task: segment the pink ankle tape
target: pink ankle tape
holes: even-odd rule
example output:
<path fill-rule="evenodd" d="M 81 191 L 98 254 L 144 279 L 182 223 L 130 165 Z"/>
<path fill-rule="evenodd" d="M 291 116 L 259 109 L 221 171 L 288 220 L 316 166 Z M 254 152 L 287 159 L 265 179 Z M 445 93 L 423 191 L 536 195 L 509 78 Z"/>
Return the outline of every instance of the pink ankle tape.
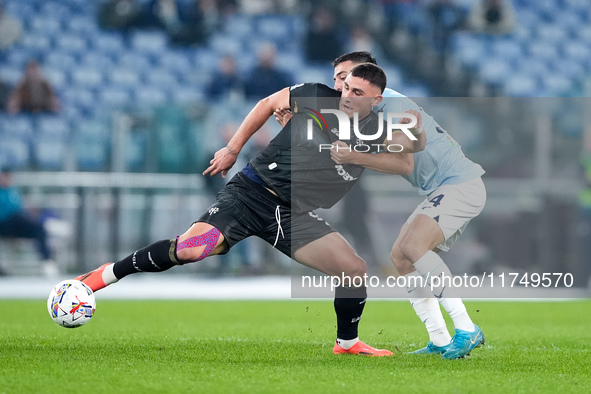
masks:
<path fill-rule="evenodd" d="M 183 249 L 197 247 L 205 245 L 205 248 L 201 255 L 195 260 L 189 260 L 190 262 L 194 262 L 199 261 L 207 257 L 215 247 L 221 234 L 219 230 L 214 227 L 206 233 L 184 240 L 186 241 L 178 242 L 178 236 L 176 249 L 177 253 Z"/>

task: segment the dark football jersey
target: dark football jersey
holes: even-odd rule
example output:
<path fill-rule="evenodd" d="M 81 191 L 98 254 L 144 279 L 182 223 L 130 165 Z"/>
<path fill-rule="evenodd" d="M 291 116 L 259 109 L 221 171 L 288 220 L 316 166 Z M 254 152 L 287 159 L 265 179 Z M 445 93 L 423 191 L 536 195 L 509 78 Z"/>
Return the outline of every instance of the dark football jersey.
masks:
<path fill-rule="evenodd" d="M 262 180 L 283 200 L 290 205 L 293 212 L 305 212 L 320 208 L 329 208 L 339 201 L 357 181 L 364 171 L 363 167 L 351 164 L 338 165 L 331 159 L 329 145 L 338 139 L 338 118 L 333 114 L 321 114 L 321 109 L 339 109 L 340 93 L 322 84 L 311 83 L 292 86 L 290 93 L 290 103 L 293 115 L 287 124 L 262 152 L 249 162 Z M 360 134 L 373 135 L 378 128 L 378 116 L 372 111 L 368 116 L 358 121 Z M 309 120 L 312 124 L 312 135 L 308 136 Z M 374 150 L 375 141 L 366 142 Z M 355 145 L 364 141 L 355 139 Z"/>

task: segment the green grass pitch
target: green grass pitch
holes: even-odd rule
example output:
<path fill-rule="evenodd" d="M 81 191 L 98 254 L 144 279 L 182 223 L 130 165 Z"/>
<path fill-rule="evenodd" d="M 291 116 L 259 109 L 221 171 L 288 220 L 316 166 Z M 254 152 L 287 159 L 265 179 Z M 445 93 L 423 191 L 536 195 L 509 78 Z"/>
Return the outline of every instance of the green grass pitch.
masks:
<path fill-rule="evenodd" d="M 369 300 L 360 328 L 362 340 L 372 345 L 391 349 L 396 355 L 386 358 L 371 358 L 347 355 L 335 356 L 331 353 L 335 331 L 335 320 L 331 300 L 309 301 L 102 301 L 98 295 L 97 313 L 87 325 L 76 329 L 61 328 L 51 321 L 44 301 L 0 300 L 0 393 L 47 393 L 70 392 L 105 393 L 235 393 L 281 392 L 286 393 L 380 392 L 489 393 L 591 392 L 591 301 L 547 302 L 509 302 L 469 301 L 466 305 L 475 322 L 483 328 L 487 343 L 463 360 L 443 360 L 436 356 L 414 356 L 405 354 L 425 344 L 428 336 L 408 302 Z"/>

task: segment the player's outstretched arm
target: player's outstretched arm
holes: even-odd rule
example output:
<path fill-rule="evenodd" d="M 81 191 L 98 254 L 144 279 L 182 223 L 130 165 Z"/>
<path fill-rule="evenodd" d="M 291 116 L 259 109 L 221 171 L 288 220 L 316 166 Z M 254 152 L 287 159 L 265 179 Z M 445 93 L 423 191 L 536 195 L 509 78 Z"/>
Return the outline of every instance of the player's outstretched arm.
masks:
<path fill-rule="evenodd" d="M 422 116 L 420 112 L 415 110 L 404 111 L 413 114 L 417 120 L 416 125 L 412 128 L 407 129 L 418 139 L 412 140 L 401 132 L 393 133 L 392 140 L 384 142 L 392 144 L 392 143 L 401 145 L 403 148 L 403 152 L 410 153 L 410 152 L 414 153 L 419 152 L 425 149 L 427 140 L 426 141 L 426 136 L 422 126 Z M 412 119 L 408 118 L 401 119 L 401 123 L 410 123 Z"/>
<path fill-rule="evenodd" d="M 336 141 L 333 146 L 330 152 L 332 160 L 338 164 L 356 164 L 372 170 L 397 175 L 402 175 L 407 176 L 411 174 L 414 169 L 414 157 L 412 153 L 405 153 L 401 152 L 391 153 L 384 152 L 384 153 L 369 154 L 355 151 L 342 141 Z"/>
<path fill-rule="evenodd" d="M 290 95 L 289 88 L 285 88 L 259 101 L 246 117 L 226 146 L 215 153 L 214 158 L 210 161 L 210 165 L 202 174 L 206 175 L 214 176 L 220 173 L 224 179 L 228 172 L 235 163 L 238 155 L 246 143 L 252 136 L 257 131 L 261 128 L 272 115 L 276 108 L 288 108 Z"/>

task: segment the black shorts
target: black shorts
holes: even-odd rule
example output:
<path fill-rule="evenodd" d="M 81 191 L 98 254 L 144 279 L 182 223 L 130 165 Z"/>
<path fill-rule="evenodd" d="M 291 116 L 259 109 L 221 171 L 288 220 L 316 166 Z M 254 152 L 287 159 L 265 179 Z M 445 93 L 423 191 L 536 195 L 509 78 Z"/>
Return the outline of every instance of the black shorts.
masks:
<path fill-rule="evenodd" d="M 227 247 L 224 253 L 241 240 L 254 235 L 264 240 L 286 255 L 292 257 L 294 252 L 303 246 L 328 234 L 336 231 L 325 221 L 312 212 L 300 213 L 292 213 L 290 206 L 261 185 L 251 180 L 242 173 L 238 173 L 230 181 L 216 196 L 216 202 L 195 222 L 202 222 L 210 224 L 219 230 L 223 235 L 227 243 Z"/>

